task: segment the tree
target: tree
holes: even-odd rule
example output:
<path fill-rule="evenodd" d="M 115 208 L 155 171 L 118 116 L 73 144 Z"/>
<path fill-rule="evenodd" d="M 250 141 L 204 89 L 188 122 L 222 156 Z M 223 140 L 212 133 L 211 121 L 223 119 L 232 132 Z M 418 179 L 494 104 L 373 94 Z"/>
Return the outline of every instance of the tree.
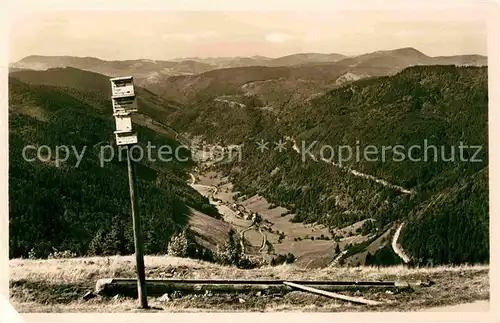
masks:
<path fill-rule="evenodd" d="M 238 241 L 236 236 L 236 232 L 231 228 L 228 233 L 228 237 L 226 242 L 222 245 L 217 245 L 217 251 L 214 258 L 219 263 L 226 265 L 231 265 L 229 264 L 237 265 L 242 257 L 242 251 L 241 246 Z"/>
<path fill-rule="evenodd" d="M 259 225 L 262 221 L 262 219 L 261 215 L 257 214 L 256 213 L 253 220 L 253 224 Z"/>
<path fill-rule="evenodd" d="M 296 258 L 294 254 L 290 253 L 288 253 L 286 257 L 285 262 L 288 264 L 290 264 L 294 262 Z"/>
<path fill-rule="evenodd" d="M 339 260 L 339 262 L 338 262 L 340 266 L 343 266 L 345 264 L 345 260 L 342 256 Z"/>
<path fill-rule="evenodd" d="M 187 237 L 186 230 L 183 230 L 182 232 L 175 234 L 172 236 L 168 245 L 168 255 L 178 257 L 189 257 L 190 240 L 189 242 Z"/>
<path fill-rule="evenodd" d="M 272 244 L 273 243 L 270 243 L 267 239 L 266 241 L 267 249 L 267 253 L 270 254 L 274 252 L 274 248 Z"/>

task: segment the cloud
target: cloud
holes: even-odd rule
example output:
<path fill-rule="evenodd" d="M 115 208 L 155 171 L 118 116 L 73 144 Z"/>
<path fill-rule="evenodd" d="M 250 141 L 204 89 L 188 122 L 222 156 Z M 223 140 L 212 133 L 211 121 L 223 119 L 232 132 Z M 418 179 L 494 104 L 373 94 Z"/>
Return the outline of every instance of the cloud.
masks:
<path fill-rule="evenodd" d="M 265 37 L 266 41 L 273 43 L 282 43 L 290 40 L 294 38 L 291 35 L 282 33 L 268 33 L 270 34 L 266 34 Z"/>
<path fill-rule="evenodd" d="M 218 34 L 214 31 L 203 31 L 205 32 L 193 33 L 178 33 L 164 34 L 162 37 L 163 40 L 177 40 L 191 42 L 193 41 L 212 38 Z"/>

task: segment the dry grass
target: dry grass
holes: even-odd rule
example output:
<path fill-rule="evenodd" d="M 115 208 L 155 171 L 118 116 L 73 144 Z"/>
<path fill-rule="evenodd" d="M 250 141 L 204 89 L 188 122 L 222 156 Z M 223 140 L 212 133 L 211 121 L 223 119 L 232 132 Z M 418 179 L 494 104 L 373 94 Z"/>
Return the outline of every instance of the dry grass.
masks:
<path fill-rule="evenodd" d="M 193 231 L 197 234 L 198 240 L 202 245 L 214 251 L 215 251 L 218 244 L 222 245 L 227 239 L 229 230 L 231 229 L 231 225 L 227 222 L 220 220 L 216 219 L 198 211 L 193 209 L 190 209 L 189 223 Z"/>
<path fill-rule="evenodd" d="M 222 266 L 195 260 L 163 256 L 146 256 L 145 260 L 147 277 L 154 278 L 166 277 L 170 274 L 180 278 L 215 278 L 314 280 L 385 280 L 406 281 L 431 280 L 436 283 L 429 287 L 419 287 L 411 291 L 401 291 L 390 295 L 379 289 L 345 292 L 384 302 L 382 306 L 374 308 L 355 305 L 301 292 L 292 292 L 279 297 L 247 295 L 215 295 L 211 297 L 204 297 L 196 295 L 187 295 L 169 302 L 162 301 L 158 298 L 150 298 L 151 305 L 161 310 L 174 311 L 283 311 L 287 310 L 316 311 L 410 310 L 432 306 L 450 305 L 489 299 L 489 266 L 466 266 L 411 269 L 400 266 L 383 268 L 373 267 L 351 267 L 312 269 L 303 269 L 293 265 L 286 265 L 248 270 Z M 99 278 L 119 277 L 135 277 L 134 257 L 130 256 L 114 256 L 67 259 L 35 260 L 14 259 L 10 261 L 10 277 L 12 302 L 17 309 L 24 312 L 108 311 L 113 312 L 129 311 L 135 309 L 136 301 L 128 298 L 113 299 L 101 297 L 84 302 L 81 297 L 85 292 L 93 290 L 95 283 Z"/>
<path fill-rule="evenodd" d="M 250 270 L 240 269 L 206 262 L 198 260 L 165 256 L 145 256 L 146 273 L 148 277 L 158 277 L 169 268 L 186 269 L 185 278 L 243 278 L 252 279 L 264 278 L 334 280 L 385 280 L 426 279 L 427 276 L 453 274 L 488 272 L 490 266 L 482 265 L 445 266 L 424 268 L 408 268 L 403 266 L 381 267 L 344 267 L 313 269 L 302 269 L 292 265 L 282 265 L 274 267 L 268 266 Z M 41 280 L 49 282 L 66 283 L 81 283 L 108 277 L 135 277 L 134 256 L 111 256 L 109 257 L 93 257 L 62 259 L 30 260 L 24 259 L 13 259 L 9 261 L 11 281 L 24 279 L 29 280 Z"/>

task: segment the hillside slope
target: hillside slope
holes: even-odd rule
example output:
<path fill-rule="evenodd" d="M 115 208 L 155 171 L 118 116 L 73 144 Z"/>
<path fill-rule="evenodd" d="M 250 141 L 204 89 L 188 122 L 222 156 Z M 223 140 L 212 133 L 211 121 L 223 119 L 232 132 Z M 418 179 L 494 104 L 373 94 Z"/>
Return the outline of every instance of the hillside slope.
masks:
<path fill-rule="evenodd" d="M 263 103 L 248 97 L 245 106 L 229 107 L 225 104 L 204 97 L 172 115 L 172 122 L 183 131 L 203 136 L 210 141 L 225 144 L 243 144 L 241 160 L 219 166 L 232 180 L 237 190 L 246 195 L 261 194 L 271 202 L 288 208 L 294 214 L 292 221 L 319 222 L 335 227 L 352 223 L 368 218 L 376 218 L 376 226 L 371 229 L 372 234 L 383 232 L 396 221 L 410 217 L 431 198 L 454 185 L 457 180 L 473 181 L 471 176 L 487 166 L 487 71 L 486 67 L 419 66 L 405 69 L 397 75 L 358 81 L 299 104 L 289 104 L 277 113 L 261 108 Z M 457 205 L 465 217 L 487 219 L 487 200 L 483 195 L 471 196 L 465 203 Z M 473 250 L 459 238 L 468 232 L 461 225 L 447 228 L 455 234 L 446 238 L 451 245 L 459 244 L 471 251 Z M 325 144 L 335 149 L 343 145 L 351 146 L 353 159 L 339 160 L 336 150 L 331 160 L 331 150 L 321 150 Z M 356 159 L 356 146 L 362 152 L 370 145 L 376 146 L 378 159 L 372 160 L 371 156 Z M 459 261 L 487 261 L 487 250 L 478 257 L 467 256 Z M 260 139 L 269 142 L 268 149 L 262 152 L 255 150 Z M 474 227 L 480 241 L 487 233 L 484 226 Z M 273 150 L 273 143 L 284 140 L 286 151 Z M 462 157 L 459 152 L 459 145 L 476 146 L 481 150 L 464 149 Z M 475 213 L 464 207 L 468 204 L 483 206 Z M 314 157 L 299 153 L 315 142 L 310 152 Z M 410 156 L 409 147 L 420 147 L 414 157 Z M 455 262 L 449 257 L 440 257 L 437 262 Z M 449 205 L 442 204 L 435 212 L 445 212 Z M 477 184 L 487 190 L 487 180 Z M 430 257 L 434 250 L 428 249 L 422 252 Z M 391 147 L 382 155 L 383 146 Z M 397 145 L 402 146 L 398 151 L 391 149 Z M 434 236 L 438 232 L 430 230 L 429 235 Z M 403 238 L 411 240 L 409 232 Z"/>
<path fill-rule="evenodd" d="M 489 259 L 489 245 L 488 188 L 488 171 L 486 167 L 477 173 L 459 181 L 449 188 L 440 192 L 418 207 L 402 232 L 402 240 L 404 249 L 413 256 L 414 262 L 423 264 L 446 263 L 452 263 L 456 264 L 484 262 Z"/>
<path fill-rule="evenodd" d="M 9 80 L 9 135 L 10 257 L 45 257 L 56 250 L 69 250 L 78 255 L 95 254 L 133 254 L 133 241 L 131 229 L 130 205 L 125 160 L 121 159 L 114 143 L 112 112 L 111 104 L 105 93 L 100 92 L 99 78 L 84 80 L 78 77 L 74 78 L 86 85 L 77 84 L 80 89 L 61 86 L 27 84 L 11 76 Z M 218 218 L 219 214 L 208 201 L 185 183 L 186 169 L 192 164 L 177 162 L 156 162 L 144 160 L 137 164 L 139 208 L 144 228 L 146 253 L 164 253 L 171 235 L 185 227 L 189 220 L 189 207 Z M 172 137 L 135 124 L 143 145 L 148 141 L 156 145 L 170 145 L 173 149 L 179 145 Z M 112 161 L 101 163 L 101 146 L 111 145 L 116 153 Z M 58 146 L 67 146 L 70 152 L 68 160 L 58 162 L 55 154 Z M 65 156 L 65 148 L 59 148 L 61 158 Z M 156 152 L 152 152 L 152 158 L 158 160 Z M 64 78 L 49 78 L 60 82 Z M 80 161 L 76 154 L 82 156 Z"/>

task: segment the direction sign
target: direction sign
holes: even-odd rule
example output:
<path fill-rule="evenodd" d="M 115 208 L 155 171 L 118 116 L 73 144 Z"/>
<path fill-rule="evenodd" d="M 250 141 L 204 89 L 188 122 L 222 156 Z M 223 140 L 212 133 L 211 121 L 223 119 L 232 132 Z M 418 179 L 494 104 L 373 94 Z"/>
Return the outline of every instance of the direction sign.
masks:
<path fill-rule="evenodd" d="M 135 99 L 135 97 L 124 97 L 122 98 L 118 98 L 112 99 L 113 107 L 113 114 L 114 116 L 121 115 L 127 115 L 134 112 L 137 112 L 137 107 Z"/>
<path fill-rule="evenodd" d="M 131 117 L 129 116 L 117 116 L 119 115 L 115 116 L 116 130 L 116 132 L 131 132 L 132 130 L 132 126 Z"/>
<path fill-rule="evenodd" d="M 117 145 L 127 145 L 136 144 L 138 141 L 137 135 L 136 133 L 128 132 L 124 133 L 120 132 L 115 132 L 116 141 Z"/>

